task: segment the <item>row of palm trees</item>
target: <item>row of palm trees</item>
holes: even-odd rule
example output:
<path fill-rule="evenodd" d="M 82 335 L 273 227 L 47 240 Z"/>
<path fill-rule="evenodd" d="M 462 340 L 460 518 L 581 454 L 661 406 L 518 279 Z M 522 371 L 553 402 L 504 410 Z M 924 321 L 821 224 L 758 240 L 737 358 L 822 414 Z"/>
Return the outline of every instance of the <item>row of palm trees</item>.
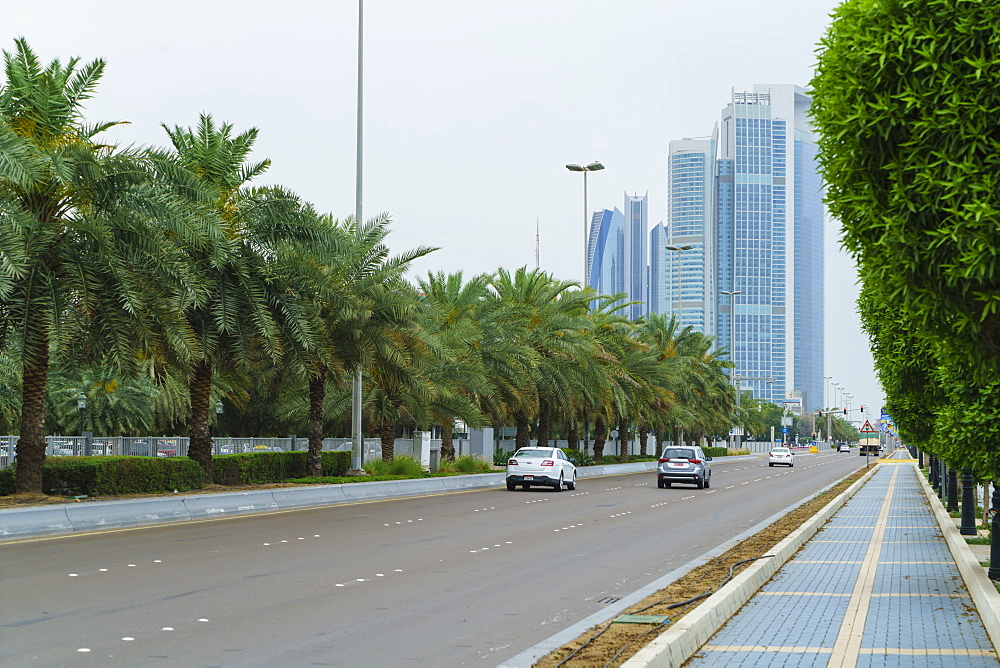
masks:
<path fill-rule="evenodd" d="M 22 38 L 12 53 L 4 52 L 6 81 L 0 92 L 0 378 L 0 410 L 17 405 L 17 491 L 41 492 L 48 412 L 63 413 L 81 387 L 133 423 L 107 426 L 135 432 L 182 428 L 190 437 L 189 455 L 209 471 L 213 406 L 221 397 L 241 421 L 268 422 L 267 431 L 306 423 L 310 473 L 319 474 L 322 437 L 347 422 L 350 379 L 357 368 L 364 372 L 366 428 L 381 435 L 384 458 L 393 458 L 393 441 L 402 422 L 442 426 L 444 457 L 452 456 L 451 435 L 456 417 L 473 426 L 514 424 L 518 446 L 559 433 L 575 448 L 589 431 L 598 454 L 614 427 L 624 453 L 629 434 L 637 431 L 646 451 L 646 435 L 723 434 L 735 418 L 725 363 L 708 338 L 657 314 L 633 323 L 620 315 L 621 295 L 601 296 L 535 269 L 470 277 L 432 273 L 412 284 L 403 276 L 412 261 L 434 250 L 426 246 L 392 256 L 384 242 L 390 226 L 386 215 L 365 223 L 321 214 L 286 188 L 252 184 L 271 163 L 249 159 L 258 130 L 239 133 L 203 114 L 195 127 L 165 126 L 168 149 L 104 145 L 97 136 L 115 123 L 87 124 L 81 112 L 103 73 L 104 61 L 43 64 Z"/>

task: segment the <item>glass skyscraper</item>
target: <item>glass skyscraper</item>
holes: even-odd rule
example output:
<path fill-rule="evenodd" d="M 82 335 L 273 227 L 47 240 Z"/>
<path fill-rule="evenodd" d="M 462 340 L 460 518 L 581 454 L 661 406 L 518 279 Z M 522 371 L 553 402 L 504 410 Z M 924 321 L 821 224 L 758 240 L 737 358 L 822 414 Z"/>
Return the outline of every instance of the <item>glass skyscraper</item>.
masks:
<path fill-rule="evenodd" d="M 626 223 L 624 214 L 616 208 L 612 210 L 606 210 L 593 212 L 588 247 L 588 285 L 603 296 L 626 292 L 625 253 L 625 231 Z"/>
<path fill-rule="evenodd" d="M 720 312 L 726 311 L 733 322 L 719 322 L 719 338 L 732 327 L 736 337 L 731 347 L 742 387 L 754 390 L 754 395 L 776 402 L 800 400 L 802 410 L 810 411 L 823 406 L 823 227 L 822 186 L 815 159 L 816 148 L 807 114 L 811 99 L 803 87 L 784 85 L 755 85 L 753 92 L 735 93 L 723 112 L 720 144 L 718 228 L 720 240 L 718 258 L 719 290 L 738 291 L 736 297 L 716 293 Z"/>
<path fill-rule="evenodd" d="M 670 142 L 669 152 L 667 245 L 678 247 L 690 245 L 693 249 L 666 253 L 661 277 L 651 268 L 651 282 L 666 284 L 666 306 L 684 324 L 714 335 L 719 346 L 731 350 L 743 389 L 752 389 L 755 396 L 779 403 L 796 400 L 806 412 L 823 406 L 823 221 L 822 184 L 816 164 L 816 146 L 807 114 L 811 99 L 802 86 L 782 85 L 755 85 L 753 92 L 733 93 L 711 138 Z"/>
<path fill-rule="evenodd" d="M 626 193 L 624 204 L 626 221 L 624 238 L 625 242 L 625 254 L 624 258 L 626 289 L 630 301 L 637 302 L 628 308 L 627 318 L 634 320 L 646 314 L 648 297 L 647 282 L 648 194 L 631 196 Z"/>
<path fill-rule="evenodd" d="M 709 138 L 670 141 L 668 152 L 668 210 L 662 274 L 651 279 L 663 284 L 665 303 L 656 307 L 675 314 L 681 327 L 690 326 L 697 331 L 712 335 L 715 327 L 716 303 L 711 297 L 714 293 L 716 281 L 713 258 L 716 251 L 714 223 L 715 217 L 715 172 L 718 131 L 717 126 Z"/>

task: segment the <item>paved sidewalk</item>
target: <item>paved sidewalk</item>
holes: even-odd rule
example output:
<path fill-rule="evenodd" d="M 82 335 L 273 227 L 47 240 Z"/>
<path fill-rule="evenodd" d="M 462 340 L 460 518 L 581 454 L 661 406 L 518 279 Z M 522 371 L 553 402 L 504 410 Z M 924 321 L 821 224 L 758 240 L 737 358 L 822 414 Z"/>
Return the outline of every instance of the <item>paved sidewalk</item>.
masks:
<path fill-rule="evenodd" d="M 884 465 L 776 575 L 695 655 L 690 667 L 749 666 L 948 666 L 1000 666 L 997 656 L 923 492 L 915 466 L 902 464 Z"/>

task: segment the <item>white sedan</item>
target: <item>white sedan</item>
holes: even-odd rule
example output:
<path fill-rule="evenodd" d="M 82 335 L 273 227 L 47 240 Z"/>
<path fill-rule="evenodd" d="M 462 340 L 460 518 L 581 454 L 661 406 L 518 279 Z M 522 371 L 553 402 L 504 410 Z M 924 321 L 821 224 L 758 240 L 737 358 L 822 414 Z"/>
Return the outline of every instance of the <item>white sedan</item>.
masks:
<path fill-rule="evenodd" d="M 525 491 L 533 485 L 553 486 L 554 491 L 562 491 L 563 486 L 571 490 L 576 489 L 576 468 L 561 449 L 549 447 L 528 447 L 517 450 L 507 463 L 506 472 L 506 483 L 508 491 L 514 491 L 519 484 Z"/>
<path fill-rule="evenodd" d="M 788 447 L 775 447 L 769 453 L 769 466 L 772 467 L 776 465 L 786 465 L 790 467 L 794 467 L 794 454 Z"/>

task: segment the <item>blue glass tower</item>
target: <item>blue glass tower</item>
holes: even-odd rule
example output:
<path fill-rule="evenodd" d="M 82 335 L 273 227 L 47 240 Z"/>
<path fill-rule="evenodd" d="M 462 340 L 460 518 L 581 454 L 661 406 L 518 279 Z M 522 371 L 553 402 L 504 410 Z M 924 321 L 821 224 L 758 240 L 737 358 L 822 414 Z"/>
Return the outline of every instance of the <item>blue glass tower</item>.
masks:
<path fill-rule="evenodd" d="M 674 312 L 681 327 L 690 326 L 697 331 L 711 335 L 715 332 L 716 302 L 712 296 L 715 292 L 716 278 L 713 259 L 717 247 L 715 225 L 715 172 L 718 131 L 717 125 L 709 138 L 670 141 L 668 159 L 668 210 L 663 262 L 665 270 L 660 280 L 665 282 L 663 312 Z"/>
<path fill-rule="evenodd" d="M 616 208 L 612 210 L 606 210 L 593 212 L 588 247 L 588 285 L 600 294 L 609 295 L 626 292 L 625 253 L 625 231 L 626 223 L 624 214 Z"/>
<path fill-rule="evenodd" d="M 732 102 L 723 110 L 718 171 L 717 252 L 718 289 L 715 296 L 720 315 L 716 329 L 719 343 L 730 347 L 743 388 L 774 402 L 798 399 L 806 412 L 821 407 L 823 399 L 823 226 L 822 185 L 815 160 L 816 149 L 807 115 L 810 97 L 801 86 L 783 85 L 755 85 L 753 93 L 733 93 Z M 723 295 L 720 291 L 739 291 L 738 295 Z M 736 341 L 729 341 L 731 330 Z"/>

